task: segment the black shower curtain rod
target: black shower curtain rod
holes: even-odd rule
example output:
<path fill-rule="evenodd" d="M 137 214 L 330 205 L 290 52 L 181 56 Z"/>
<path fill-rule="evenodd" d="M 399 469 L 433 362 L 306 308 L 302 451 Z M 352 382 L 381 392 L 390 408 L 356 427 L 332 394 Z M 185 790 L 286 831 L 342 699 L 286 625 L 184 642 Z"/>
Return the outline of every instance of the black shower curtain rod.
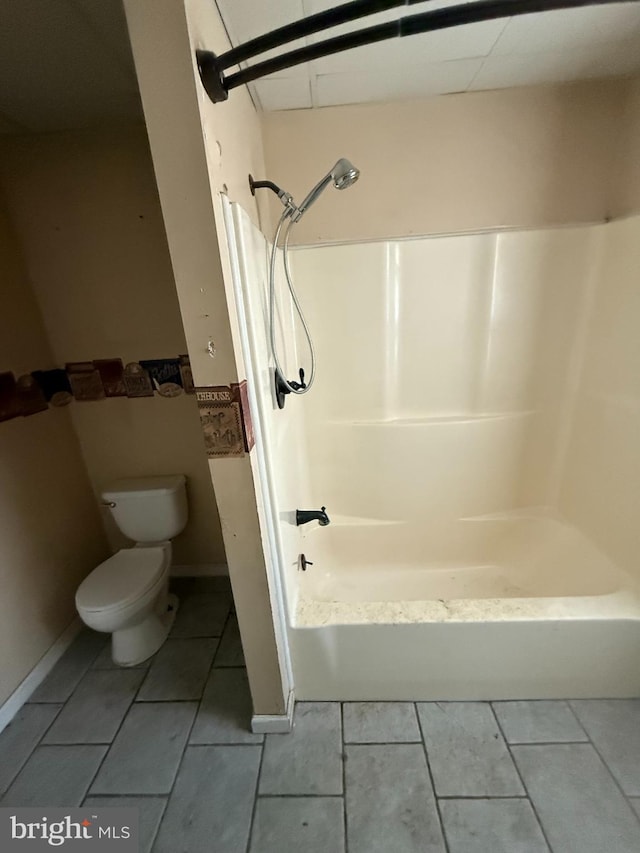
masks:
<path fill-rule="evenodd" d="M 366 28 L 285 53 L 227 76 L 223 73 L 225 69 L 296 39 L 391 8 L 414 5 L 425 0 L 355 0 L 277 29 L 219 55 L 203 50 L 196 51 L 198 69 L 204 87 L 210 99 L 215 103 L 227 100 L 229 90 L 278 71 L 315 59 L 376 42 L 504 17 L 510 17 L 540 12 L 599 5 L 640 2 L 640 0 L 481 0 L 404 17 L 394 21 Z"/>

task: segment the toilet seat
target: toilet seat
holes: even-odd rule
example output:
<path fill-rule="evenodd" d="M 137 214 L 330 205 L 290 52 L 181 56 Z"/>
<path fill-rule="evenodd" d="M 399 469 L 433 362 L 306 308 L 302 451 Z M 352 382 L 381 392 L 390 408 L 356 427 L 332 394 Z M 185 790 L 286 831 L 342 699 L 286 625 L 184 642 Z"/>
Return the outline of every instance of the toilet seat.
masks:
<path fill-rule="evenodd" d="M 143 596 L 161 577 L 165 564 L 165 550 L 160 547 L 142 547 L 121 550 L 95 568 L 79 587 L 76 594 L 76 603 L 78 608 L 88 612 L 120 610 Z"/>

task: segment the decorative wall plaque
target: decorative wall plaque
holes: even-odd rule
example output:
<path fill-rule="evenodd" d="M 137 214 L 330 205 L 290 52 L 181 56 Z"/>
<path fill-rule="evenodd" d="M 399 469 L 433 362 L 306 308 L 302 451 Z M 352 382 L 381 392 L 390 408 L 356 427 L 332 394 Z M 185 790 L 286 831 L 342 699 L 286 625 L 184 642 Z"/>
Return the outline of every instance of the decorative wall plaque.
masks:
<path fill-rule="evenodd" d="M 230 388 L 226 386 L 195 388 L 207 456 L 211 458 L 243 456 L 245 452 L 240 401 L 234 399 Z"/>
<path fill-rule="evenodd" d="M 93 362 L 95 368 L 98 370 L 106 397 L 116 397 L 127 396 L 124 380 L 124 367 L 121 359 L 98 359 Z"/>
<path fill-rule="evenodd" d="M 173 397 L 184 392 L 194 394 L 199 390 L 198 404 L 201 409 L 210 455 L 215 456 L 239 455 L 255 446 L 249 408 L 246 381 L 225 386 L 218 386 L 195 389 L 189 356 L 183 353 L 176 358 L 142 360 L 141 362 L 130 362 L 124 367 L 120 358 L 67 363 L 65 368 L 33 371 L 16 379 L 11 371 L 0 372 L 0 422 L 21 415 L 30 415 L 47 409 L 48 405 L 57 406 L 67 405 L 74 399 L 81 401 L 101 400 L 107 397 L 151 397 L 157 392 L 160 396 Z"/>
<path fill-rule="evenodd" d="M 153 387 L 161 396 L 172 397 L 179 395 L 182 391 L 182 382 L 180 368 L 180 360 L 176 358 L 174 359 L 161 359 L 145 360 L 140 362 L 141 366 L 148 371 Z"/>
<path fill-rule="evenodd" d="M 186 394 L 194 394 L 195 390 L 192 373 L 189 356 L 187 355 L 179 355 L 180 365 L 180 371 L 183 387 Z"/>
<path fill-rule="evenodd" d="M 232 395 L 232 400 L 240 402 L 245 450 L 249 453 L 255 445 L 255 441 L 247 390 L 247 381 L 244 380 L 240 383 L 231 383 L 230 388 Z"/>
<path fill-rule="evenodd" d="M 124 372 L 123 379 L 127 396 L 131 398 L 154 396 L 153 388 L 149 374 L 138 362 L 131 362 L 126 365 Z"/>
<path fill-rule="evenodd" d="M 63 369 L 57 368 L 44 371 L 35 371 L 31 374 L 40 387 L 44 395 L 46 401 L 55 406 L 64 406 L 69 404 L 73 398 L 71 386 L 66 371 Z"/>
<path fill-rule="evenodd" d="M 105 399 L 105 392 L 99 372 L 94 366 L 93 362 L 77 362 L 66 364 L 66 369 L 73 395 L 77 401 L 93 401 Z"/>
<path fill-rule="evenodd" d="M 32 374 L 26 374 L 19 377 L 16 383 L 16 389 L 18 397 L 18 402 L 21 415 L 28 416 L 48 409 L 48 405 L 43 392 L 40 386 Z"/>

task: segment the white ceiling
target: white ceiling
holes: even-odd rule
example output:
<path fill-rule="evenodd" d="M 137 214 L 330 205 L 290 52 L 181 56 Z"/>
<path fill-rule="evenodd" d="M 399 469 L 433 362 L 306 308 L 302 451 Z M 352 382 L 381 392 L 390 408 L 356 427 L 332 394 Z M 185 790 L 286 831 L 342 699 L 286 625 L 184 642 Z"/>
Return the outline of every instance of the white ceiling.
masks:
<path fill-rule="evenodd" d="M 255 103 L 265 111 L 404 98 L 454 92 L 640 73 L 640 2 L 539 14 L 476 24 L 364 47 L 301 65 L 256 82 L 251 87 Z M 0 0 L 0 134 L 88 127 L 140 119 L 142 112 L 121 0 Z M 336 4 L 340 0 L 217 0 L 234 45 Z M 364 19 L 368 25 L 433 8 L 456 4 L 460 0 L 431 0 L 403 10 L 398 8 Z M 363 26 L 363 20 L 309 38 L 317 40 Z M 286 49 L 305 45 L 301 40 Z"/>
<path fill-rule="evenodd" d="M 141 117 L 140 99 L 121 0 L 0 0 L 0 133 L 61 130 L 67 128 L 89 127 L 116 121 L 127 121 Z"/>
<path fill-rule="evenodd" d="M 628 2 L 604 6 L 540 13 L 468 25 L 370 45 L 309 62 L 278 73 L 250 85 L 255 102 L 264 110 L 307 108 L 547 83 L 640 74 L 640 2 Z M 340 0 L 216 0 L 234 46 L 276 28 L 338 4 Z M 404 9 L 400 7 L 309 37 L 307 43 L 422 11 L 458 4 L 462 0 L 431 0 Z M 303 46 L 306 41 L 300 40 L 285 49 Z"/>

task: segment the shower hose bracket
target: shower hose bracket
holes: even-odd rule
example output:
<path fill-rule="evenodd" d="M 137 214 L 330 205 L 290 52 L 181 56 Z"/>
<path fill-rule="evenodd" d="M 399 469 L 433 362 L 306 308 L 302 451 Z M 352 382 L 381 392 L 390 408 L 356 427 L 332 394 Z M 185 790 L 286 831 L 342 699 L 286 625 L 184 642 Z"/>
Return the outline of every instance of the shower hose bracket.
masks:
<path fill-rule="evenodd" d="M 287 382 L 284 378 L 280 370 L 276 368 L 274 376 L 275 393 L 277 404 L 279 409 L 283 409 L 286 401 L 285 399 L 286 395 L 290 394 L 292 389 L 295 391 L 307 388 L 304 378 L 304 369 L 300 367 L 299 374 L 300 382 L 293 381 Z"/>

